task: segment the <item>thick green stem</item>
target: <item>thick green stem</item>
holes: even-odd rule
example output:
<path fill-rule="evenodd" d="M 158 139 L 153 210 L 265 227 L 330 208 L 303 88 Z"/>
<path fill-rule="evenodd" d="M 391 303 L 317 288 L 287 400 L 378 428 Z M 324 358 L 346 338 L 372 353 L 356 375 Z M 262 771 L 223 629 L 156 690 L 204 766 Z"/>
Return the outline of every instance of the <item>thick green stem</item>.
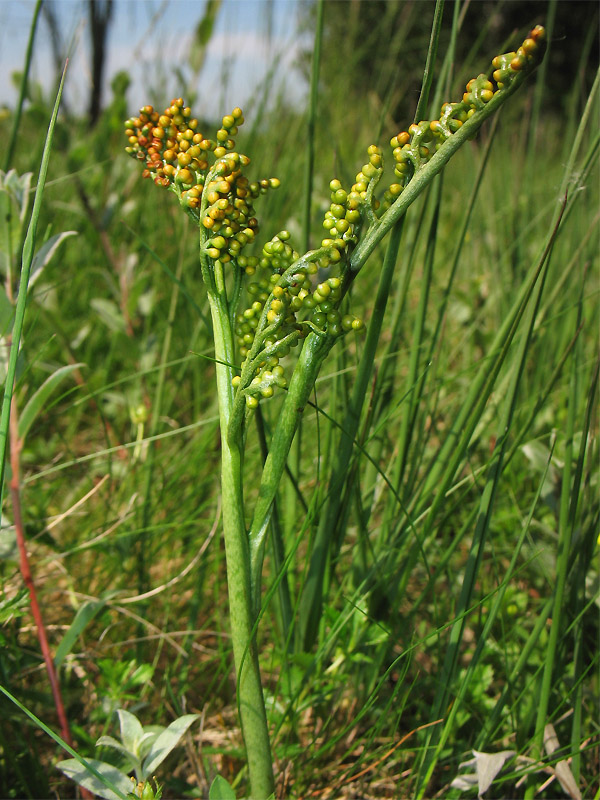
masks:
<path fill-rule="evenodd" d="M 256 604 L 260 595 L 260 587 L 265 541 L 273 503 L 285 468 L 287 459 L 300 418 L 312 391 L 321 366 L 335 341 L 334 337 L 310 333 L 306 340 L 293 374 L 289 386 L 271 443 L 269 453 L 264 467 L 257 501 L 250 530 L 252 590 Z"/>
<path fill-rule="evenodd" d="M 232 441 L 227 434 L 233 406 L 232 368 L 228 365 L 234 363 L 233 338 L 227 303 L 222 297 L 209 293 L 214 333 L 217 387 L 220 413 L 222 473 L 221 477 L 224 541 L 225 545 L 231 631 L 237 680 L 237 697 L 249 771 L 251 796 L 257 800 L 270 797 L 274 789 L 270 741 L 259 668 L 255 628 L 256 617 L 252 597 L 250 575 L 250 552 L 244 517 L 242 470 L 243 463 L 241 438 Z"/>

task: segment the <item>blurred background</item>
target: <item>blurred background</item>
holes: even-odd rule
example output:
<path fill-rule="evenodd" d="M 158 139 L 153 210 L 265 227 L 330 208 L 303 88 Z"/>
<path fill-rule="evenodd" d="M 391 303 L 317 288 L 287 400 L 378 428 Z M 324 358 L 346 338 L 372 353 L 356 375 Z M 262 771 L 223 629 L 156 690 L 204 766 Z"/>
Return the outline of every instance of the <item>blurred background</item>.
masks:
<path fill-rule="evenodd" d="M 185 94 L 205 117 L 217 117 L 231 106 L 248 104 L 264 91 L 266 78 L 273 106 L 283 95 L 290 105 L 300 104 L 306 94 L 315 18 L 315 4 L 309 0 L 45 0 L 37 30 L 29 95 L 30 102 L 47 100 L 54 91 L 66 57 L 71 58 L 62 110 L 78 115 L 87 114 L 92 125 L 110 96 L 110 86 L 119 72 L 128 76 L 128 90 L 122 80 L 117 85 L 135 109 L 141 102 L 166 103 L 171 96 Z M 422 66 L 414 58 L 428 39 L 434 0 L 330 0 L 326 17 L 322 75 L 348 79 L 349 99 L 375 93 L 381 97 L 392 91 L 395 106 L 415 104 Z M 464 26 L 458 53 L 467 60 L 470 50 L 484 52 L 536 23 L 548 24 L 548 14 L 554 16 L 550 71 L 557 99 L 576 76 L 582 48 L 589 50 L 589 80 L 598 58 L 598 4 L 592 0 L 571 0 L 553 5 L 525 0 L 463 3 Z M 13 106 L 18 96 L 18 85 L 35 5 L 34 0 L 4 0 L 0 4 L 0 59 L 5 77 L 0 86 L 0 106 Z M 588 32 L 589 41 L 581 41 L 581 31 Z M 403 38 L 400 59 L 397 38 Z"/>

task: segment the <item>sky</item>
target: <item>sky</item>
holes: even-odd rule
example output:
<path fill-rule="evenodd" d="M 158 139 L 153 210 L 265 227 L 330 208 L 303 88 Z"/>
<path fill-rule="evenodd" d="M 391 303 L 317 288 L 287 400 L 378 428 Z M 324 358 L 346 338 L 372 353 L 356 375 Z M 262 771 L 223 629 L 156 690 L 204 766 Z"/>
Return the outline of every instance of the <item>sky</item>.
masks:
<path fill-rule="evenodd" d="M 306 90 L 294 65 L 298 54 L 299 40 L 297 33 L 299 0 L 223 0 L 197 87 L 202 108 L 193 109 L 204 116 L 222 115 L 237 105 L 244 106 L 270 70 L 274 70 L 279 87 L 283 86 L 293 100 Z M 135 110 L 147 102 L 166 105 L 174 95 L 182 94 L 176 69 L 185 70 L 195 28 L 205 9 L 205 0 L 116 0 L 109 33 L 106 88 L 115 72 L 126 70 L 133 80 L 127 95 Z M 45 0 L 50 2 L 58 20 L 64 49 L 73 44 L 65 92 L 70 110 L 75 111 L 78 104 L 84 112 L 87 108 L 90 78 L 90 52 L 87 16 L 87 0 Z M 0 62 L 3 79 L 0 83 L 0 105 L 14 105 L 19 93 L 9 75 L 22 69 L 35 5 L 34 0 L 0 0 Z M 31 76 L 41 86 L 45 96 L 49 99 L 56 81 L 48 25 L 41 15 L 37 28 Z M 110 99 L 110 89 L 103 92 L 104 103 Z"/>

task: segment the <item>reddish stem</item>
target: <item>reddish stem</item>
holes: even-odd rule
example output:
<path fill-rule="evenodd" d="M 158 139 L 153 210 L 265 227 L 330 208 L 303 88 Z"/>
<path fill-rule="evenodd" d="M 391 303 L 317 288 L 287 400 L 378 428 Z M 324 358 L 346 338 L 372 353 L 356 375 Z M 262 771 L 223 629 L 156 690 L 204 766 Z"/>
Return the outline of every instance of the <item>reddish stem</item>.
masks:
<path fill-rule="evenodd" d="M 20 481 L 20 454 L 23 443 L 18 434 L 18 420 L 16 403 L 14 395 L 11 400 L 10 433 L 10 459 L 12 474 L 9 484 L 13 511 L 13 518 L 20 558 L 20 569 L 24 582 L 28 589 L 32 614 L 36 625 L 37 633 L 50 684 L 63 739 L 69 746 L 73 747 L 73 742 L 53 659 L 51 653 L 34 582 L 27 552 L 21 506 Z M 86 789 L 80 786 L 81 796 L 87 800 L 92 800 L 94 795 Z"/>
<path fill-rule="evenodd" d="M 72 747 L 72 740 L 70 730 L 52 657 L 32 575 L 26 547 L 24 527 L 22 517 L 20 491 L 20 454 L 22 443 L 19 439 L 16 404 L 14 395 L 11 402 L 10 433 L 10 458 L 12 475 L 9 483 L 12 503 L 14 523 L 20 558 L 20 570 L 25 584 L 29 593 L 31 610 L 36 625 L 38 638 L 44 659 L 60 725 L 62 738 Z"/>

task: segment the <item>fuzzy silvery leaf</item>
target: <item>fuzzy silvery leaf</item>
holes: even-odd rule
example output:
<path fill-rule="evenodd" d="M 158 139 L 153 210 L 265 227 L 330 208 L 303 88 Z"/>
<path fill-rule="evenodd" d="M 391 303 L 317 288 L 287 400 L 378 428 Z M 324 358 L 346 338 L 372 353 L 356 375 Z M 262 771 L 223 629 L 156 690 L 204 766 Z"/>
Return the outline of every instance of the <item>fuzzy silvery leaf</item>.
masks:
<path fill-rule="evenodd" d="M 143 777 L 151 776 L 157 768 L 167 756 L 177 745 L 182 737 L 194 721 L 198 718 L 199 714 L 188 714 L 180 717 L 170 724 L 156 739 L 143 765 Z"/>
<path fill-rule="evenodd" d="M 144 734 L 138 745 L 138 749 L 139 755 L 142 760 L 147 756 L 156 740 L 166 729 L 164 726 L 144 726 Z"/>
<path fill-rule="evenodd" d="M 104 762 L 89 758 L 87 763 L 101 775 L 104 781 L 87 770 L 85 766 L 75 759 L 68 759 L 58 763 L 57 767 L 68 777 L 94 794 L 107 800 L 121 800 L 131 791 L 132 783 L 128 776 L 115 767 Z M 112 789 L 107 785 L 112 785 Z"/>
<path fill-rule="evenodd" d="M 116 304 L 112 301 L 105 298 L 97 297 L 91 299 L 90 304 L 94 310 L 111 331 L 116 332 L 121 332 L 125 330 L 125 323 L 123 317 Z"/>
<path fill-rule="evenodd" d="M 6 193 L 17 206 L 19 215 L 19 221 L 21 225 L 24 223 L 29 205 L 29 201 L 31 190 L 31 182 L 33 173 L 26 173 L 19 175 L 14 168 L 5 173 L 0 170 L 0 190 Z"/>
<path fill-rule="evenodd" d="M 135 770 L 137 775 L 141 768 L 141 760 L 125 746 L 112 736 L 102 735 L 96 742 L 96 747 L 109 747 L 119 752 L 129 761 L 128 771 Z"/>
<path fill-rule="evenodd" d="M 121 734 L 121 739 L 124 746 L 128 751 L 137 757 L 139 754 L 139 744 L 143 737 L 144 733 L 143 728 L 137 717 L 124 709 L 119 709 L 117 713 L 119 717 Z"/>

